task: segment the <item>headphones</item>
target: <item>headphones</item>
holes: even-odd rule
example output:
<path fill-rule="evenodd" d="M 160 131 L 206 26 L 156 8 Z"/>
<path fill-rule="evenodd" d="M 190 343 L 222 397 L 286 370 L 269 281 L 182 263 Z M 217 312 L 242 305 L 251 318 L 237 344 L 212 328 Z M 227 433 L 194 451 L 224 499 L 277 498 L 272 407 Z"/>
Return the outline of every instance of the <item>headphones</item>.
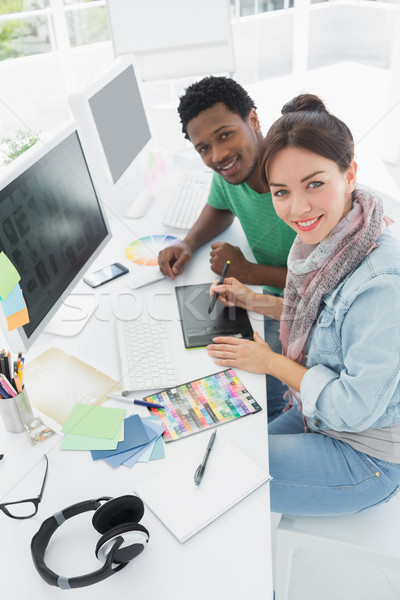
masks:
<path fill-rule="evenodd" d="M 144 550 L 149 540 L 149 531 L 139 523 L 144 513 L 144 506 L 141 499 L 132 495 L 126 495 L 116 498 L 102 497 L 81 502 L 70 506 L 57 513 L 45 520 L 31 541 L 31 551 L 34 564 L 41 577 L 49 584 L 64 589 L 76 588 L 92 585 L 110 576 L 123 568 Z M 95 529 L 102 535 L 97 543 L 95 551 L 96 557 L 104 563 L 101 568 L 85 575 L 69 578 L 55 573 L 46 566 L 44 559 L 46 549 L 53 534 L 64 521 L 80 514 L 91 510 L 95 511 L 92 518 L 92 523 Z"/>

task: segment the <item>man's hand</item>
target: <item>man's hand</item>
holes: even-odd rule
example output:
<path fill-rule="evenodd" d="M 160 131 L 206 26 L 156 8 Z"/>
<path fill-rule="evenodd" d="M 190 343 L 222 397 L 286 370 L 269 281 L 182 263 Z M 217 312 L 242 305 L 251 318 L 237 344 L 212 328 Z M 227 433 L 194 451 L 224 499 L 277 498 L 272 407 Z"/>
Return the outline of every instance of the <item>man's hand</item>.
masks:
<path fill-rule="evenodd" d="M 187 245 L 184 241 L 178 244 L 170 246 L 160 251 L 158 258 L 159 267 L 161 272 L 172 280 L 178 275 L 182 273 L 184 266 L 192 257 L 192 252 L 188 244 Z"/>
<path fill-rule="evenodd" d="M 229 274 L 230 276 L 235 277 L 240 280 L 245 280 L 246 266 L 248 263 L 239 247 L 230 244 L 225 242 L 216 241 L 211 246 L 210 259 L 210 263 L 212 271 L 220 275 L 228 259 L 230 261 Z"/>

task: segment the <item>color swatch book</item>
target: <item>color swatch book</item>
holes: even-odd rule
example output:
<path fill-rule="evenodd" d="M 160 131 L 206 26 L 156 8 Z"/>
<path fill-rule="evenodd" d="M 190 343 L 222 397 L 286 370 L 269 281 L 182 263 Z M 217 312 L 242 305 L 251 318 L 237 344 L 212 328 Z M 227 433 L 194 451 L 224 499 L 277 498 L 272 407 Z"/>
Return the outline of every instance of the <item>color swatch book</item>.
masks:
<path fill-rule="evenodd" d="M 164 465 L 162 470 L 135 486 L 135 492 L 180 542 L 185 542 L 222 516 L 261 487 L 271 479 L 267 471 L 247 456 L 218 431 L 201 484 L 197 488 L 194 484 L 194 474 L 204 455 L 207 439 L 203 435 L 192 450 L 170 464 Z"/>
<path fill-rule="evenodd" d="M 158 416 L 165 428 L 163 436 L 165 442 L 174 441 L 203 430 L 217 426 L 247 415 L 257 413 L 262 409 L 245 387 L 232 369 L 228 369 L 175 387 L 167 389 L 146 397 L 146 401 L 164 405 L 166 409 L 150 409 L 153 414 Z"/>

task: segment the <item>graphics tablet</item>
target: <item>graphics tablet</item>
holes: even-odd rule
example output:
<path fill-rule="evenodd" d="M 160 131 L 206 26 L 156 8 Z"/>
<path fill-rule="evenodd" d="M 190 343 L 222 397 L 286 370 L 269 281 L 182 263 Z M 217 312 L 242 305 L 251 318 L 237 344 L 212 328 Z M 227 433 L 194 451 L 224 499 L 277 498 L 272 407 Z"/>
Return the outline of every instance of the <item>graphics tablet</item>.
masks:
<path fill-rule="evenodd" d="M 211 282 L 193 285 L 175 287 L 185 347 L 189 348 L 202 347 L 212 343 L 213 338 L 218 335 L 235 336 L 248 339 L 253 339 L 253 330 L 246 310 L 236 307 L 225 307 L 218 301 L 210 315 L 208 311 L 211 299 L 209 292 Z"/>

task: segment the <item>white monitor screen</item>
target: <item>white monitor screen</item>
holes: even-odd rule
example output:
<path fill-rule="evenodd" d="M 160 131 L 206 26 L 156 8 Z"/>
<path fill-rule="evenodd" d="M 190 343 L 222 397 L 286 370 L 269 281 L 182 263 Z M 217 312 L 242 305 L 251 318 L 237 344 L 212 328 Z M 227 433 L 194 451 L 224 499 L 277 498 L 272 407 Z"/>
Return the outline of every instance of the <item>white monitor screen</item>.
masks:
<path fill-rule="evenodd" d="M 85 269 L 110 236 L 83 153 L 77 131 L 73 130 L 53 147 L 47 147 L 33 163 L 17 170 L 17 175 L 0 190 L 0 248 L 13 263 L 21 277 L 20 285 L 27 305 L 30 322 L 23 327 L 25 346 L 40 332 L 62 302 L 62 299 Z"/>
<path fill-rule="evenodd" d="M 138 85 L 132 64 L 102 88 L 89 99 L 89 104 L 108 164 L 114 184 L 118 181 L 151 138 L 151 135 Z"/>

